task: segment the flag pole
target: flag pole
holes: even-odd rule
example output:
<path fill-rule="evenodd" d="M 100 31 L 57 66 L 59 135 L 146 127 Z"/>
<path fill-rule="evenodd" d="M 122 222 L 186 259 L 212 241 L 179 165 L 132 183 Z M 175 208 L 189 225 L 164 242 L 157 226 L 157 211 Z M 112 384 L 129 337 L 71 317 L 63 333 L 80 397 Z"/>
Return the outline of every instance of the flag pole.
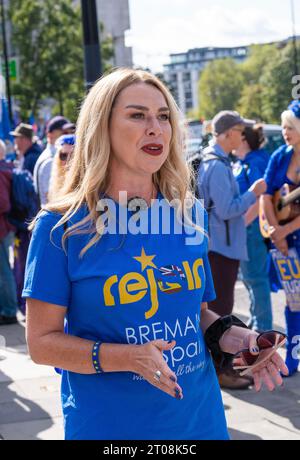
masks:
<path fill-rule="evenodd" d="M 3 47 L 4 65 L 5 69 L 6 91 L 7 98 L 8 104 L 8 109 L 10 122 L 13 124 L 12 108 L 11 99 L 10 81 L 9 68 L 7 49 L 6 30 L 5 11 L 4 6 L 4 2 L 5 1 L 1 0 L 1 13 L 2 27 Z"/>

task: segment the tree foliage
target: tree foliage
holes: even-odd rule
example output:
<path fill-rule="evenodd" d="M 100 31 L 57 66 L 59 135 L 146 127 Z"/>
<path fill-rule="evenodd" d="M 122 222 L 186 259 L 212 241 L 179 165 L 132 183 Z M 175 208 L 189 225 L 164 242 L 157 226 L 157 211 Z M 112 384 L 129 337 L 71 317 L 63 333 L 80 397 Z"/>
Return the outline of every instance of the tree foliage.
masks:
<path fill-rule="evenodd" d="M 85 93 L 84 84 L 84 63 L 81 12 L 80 6 L 75 7 L 73 0 L 10 0 L 9 16 L 13 25 L 12 32 L 12 39 L 16 52 L 20 57 L 20 80 L 13 85 L 12 91 L 14 96 L 20 105 L 22 118 L 26 120 L 32 112 L 35 116 L 44 99 L 51 98 L 57 101 L 55 110 L 72 119 L 76 119 L 80 102 Z M 108 40 L 104 43 L 105 53 L 105 58 L 109 59 L 112 55 L 112 46 Z"/>
<path fill-rule="evenodd" d="M 238 64 L 232 59 L 228 58 L 213 61 L 204 69 L 201 75 L 199 86 L 200 114 L 206 118 L 212 118 L 218 111 L 223 109 L 232 110 L 235 108 L 239 100 L 243 86 L 243 75 L 241 71 L 239 71 Z"/>
<path fill-rule="evenodd" d="M 292 92 L 293 88 L 292 79 L 295 73 L 294 58 L 294 52 L 292 43 L 290 43 L 286 46 L 278 50 L 275 56 L 272 56 L 266 69 L 261 78 L 261 83 L 263 87 L 263 108 L 264 118 L 271 123 L 280 123 L 280 115 L 287 107 L 292 98 Z M 298 56 L 300 56 L 300 50 L 298 46 Z"/>
<path fill-rule="evenodd" d="M 236 108 L 242 116 L 259 121 L 263 121 L 264 116 L 263 111 L 263 90 L 262 85 L 258 84 L 250 84 L 244 86 L 238 104 Z"/>
<path fill-rule="evenodd" d="M 249 57 L 240 65 L 229 59 L 213 61 L 205 68 L 200 77 L 199 86 L 200 113 L 207 118 L 211 118 L 217 112 L 224 109 L 236 109 L 245 117 L 270 123 L 280 123 L 280 113 L 285 110 L 292 97 L 292 78 L 294 74 L 294 52 L 292 43 L 280 45 L 256 45 L 251 47 Z M 300 48 L 297 55 L 300 56 Z"/>

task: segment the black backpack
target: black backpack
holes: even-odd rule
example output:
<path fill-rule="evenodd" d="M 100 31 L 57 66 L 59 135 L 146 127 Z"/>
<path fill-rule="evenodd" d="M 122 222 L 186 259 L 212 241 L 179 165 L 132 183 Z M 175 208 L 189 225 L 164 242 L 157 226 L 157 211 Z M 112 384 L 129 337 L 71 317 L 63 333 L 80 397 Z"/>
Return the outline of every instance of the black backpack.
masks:
<path fill-rule="evenodd" d="M 197 184 L 198 184 L 198 176 L 200 167 L 202 163 L 208 161 L 217 160 L 222 162 L 226 165 L 228 165 L 228 160 L 214 153 L 213 151 L 205 153 L 205 151 L 198 151 L 193 157 L 190 162 L 191 165 L 194 172 L 194 176 L 192 180 L 192 185 L 195 196 L 199 199 L 200 197 Z M 226 242 L 227 246 L 230 246 L 229 220 L 224 220 L 226 228 Z M 208 217 L 213 206 L 213 201 L 211 200 L 206 208 L 208 215 Z"/>
<path fill-rule="evenodd" d="M 197 185 L 198 181 L 198 175 L 200 167 L 200 165 L 204 162 L 215 160 L 221 161 L 226 164 L 227 164 L 227 159 L 223 158 L 212 152 L 205 153 L 205 151 L 201 150 L 200 150 L 194 154 L 192 158 L 188 160 L 188 162 L 191 166 L 194 174 L 193 173 L 192 184 L 192 190 L 193 190 L 196 197 L 199 198 L 199 193 Z"/>

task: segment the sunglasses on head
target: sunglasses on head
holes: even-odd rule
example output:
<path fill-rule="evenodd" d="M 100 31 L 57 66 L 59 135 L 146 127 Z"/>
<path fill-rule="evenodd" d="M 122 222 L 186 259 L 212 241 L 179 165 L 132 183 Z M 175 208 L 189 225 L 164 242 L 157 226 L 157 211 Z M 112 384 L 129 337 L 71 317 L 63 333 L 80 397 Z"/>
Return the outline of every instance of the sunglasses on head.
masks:
<path fill-rule="evenodd" d="M 249 369 L 254 367 L 266 360 L 271 356 L 269 355 L 262 357 L 260 353 L 254 355 L 250 353 L 249 349 L 243 349 L 234 355 L 233 360 L 233 369 L 241 371 L 239 375 L 243 375 L 245 373 L 242 371 L 248 372 Z M 257 346 L 260 352 L 264 350 L 270 349 L 274 352 L 286 342 L 287 336 L 279 331 L 272 330 L 266 331 L 258 335 L 256 339 Z"/>

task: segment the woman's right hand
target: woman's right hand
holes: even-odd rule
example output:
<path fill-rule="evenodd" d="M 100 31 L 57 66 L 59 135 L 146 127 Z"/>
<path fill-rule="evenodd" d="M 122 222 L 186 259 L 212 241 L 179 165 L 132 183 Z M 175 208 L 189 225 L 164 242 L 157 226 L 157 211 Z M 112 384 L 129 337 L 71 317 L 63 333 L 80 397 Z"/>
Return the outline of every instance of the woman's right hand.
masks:
<path fill-rule="evenodd" d="M 266 183 L 264 179 L 258 179 L 253 183 L 249 189 L 249 191 L 251 191 L 255 194 L 257 198 L 266 192 L 267 187 Z"/>
<path fill-rule="evenodd" d="M 142 345 L 135 346 L 131 356 L 131 365 L 132 371 L 140 375 L 152 385 L 164 392 L 177 399 L 183 399 L 182 389 L 178 384 L 176 375 L 168 366 L 163 356 L 163 352 L 170 350 L 175 346 L 176 342 L 173 339 L 170 343 L 163 340 L 155 340 Z M 159 380 L 157 378 L 156 373 L 158 370 L 161 374 Z"/>

